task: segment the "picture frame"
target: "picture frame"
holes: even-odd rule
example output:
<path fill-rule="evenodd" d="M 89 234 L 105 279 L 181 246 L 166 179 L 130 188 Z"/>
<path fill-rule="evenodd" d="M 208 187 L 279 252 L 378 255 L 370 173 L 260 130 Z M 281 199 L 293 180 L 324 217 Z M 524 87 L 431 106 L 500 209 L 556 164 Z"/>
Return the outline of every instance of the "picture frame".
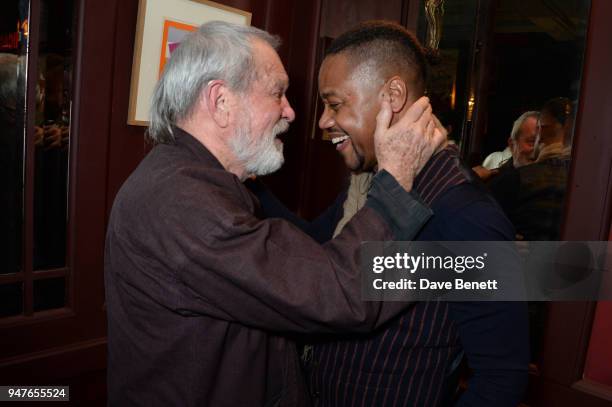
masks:
<path fill-rule="evenodd" d="M 209 21 L 217 20 L 246 25 L 250 25 L 252 13 L 207 0 L 139 0 L 139 6 L 133 58 L 128 115 L 128 125 L 148 126 L 150 103 L 154 88 L 163 70 L 165 64 L 184 36 L 190 32 L 196 30 L 198 26 Z"/>

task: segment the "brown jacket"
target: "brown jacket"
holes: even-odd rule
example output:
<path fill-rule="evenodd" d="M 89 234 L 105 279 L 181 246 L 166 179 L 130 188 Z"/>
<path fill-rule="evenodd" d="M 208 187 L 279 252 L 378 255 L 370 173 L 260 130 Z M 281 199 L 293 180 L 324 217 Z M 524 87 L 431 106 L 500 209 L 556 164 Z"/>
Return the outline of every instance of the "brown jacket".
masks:
<path fill-rule="evenodd" d="M 377 182 L 368 205 L 358 213 L 337 238 L 322 247 L 292 225 L 280 219 L 261 220 L 255 216 L 258 203 L 238 179 L 230 173 L 193 137 L 176 128 L 177 142 L 173 145 L 159 145 L 147 156 L 122 187 L 114 203 L 108 227 L 105 256 L 105 281 L 108 312 L 108 371 L 109 405 L 176 406 L 300 406 L 308 404 L 294 345 L 286 333 L 369 331 L 396 315 L 407 304 L 363 302 L 357 263 L 359 243 L 365 240 L 388 240 L 398 236 L 397 229 L 416 233 L 432 213 L 401 188 L 389 174 L 384 173 Z M 413 213 L 409 223 L 397 224 L 389 213 Z"/>

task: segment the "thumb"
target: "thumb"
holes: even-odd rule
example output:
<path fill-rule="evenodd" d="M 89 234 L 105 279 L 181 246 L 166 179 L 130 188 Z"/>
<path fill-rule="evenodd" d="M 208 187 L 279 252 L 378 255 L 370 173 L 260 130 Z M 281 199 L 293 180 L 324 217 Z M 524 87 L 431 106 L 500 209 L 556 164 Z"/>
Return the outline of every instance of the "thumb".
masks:
<path fill-rule="evenodd" d="M 390 101 L 387 95 L 383 94 L 381 104 L 380 110 L 376 118 L 377 124 L 375 134 L 380 134 L 385 132 L 389 127 L 391 121 L 392 115 L 392 110 L 391 106 Z"/>

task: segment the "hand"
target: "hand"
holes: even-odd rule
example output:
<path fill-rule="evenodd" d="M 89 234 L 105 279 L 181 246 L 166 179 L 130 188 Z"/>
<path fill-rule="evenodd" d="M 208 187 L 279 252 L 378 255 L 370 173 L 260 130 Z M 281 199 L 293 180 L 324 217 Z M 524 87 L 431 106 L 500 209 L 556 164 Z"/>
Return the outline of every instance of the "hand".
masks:
<path fill-rule="evenodd" d="M 444 140 L 436 150 L 434 154 L 438 152 L 449 145 L 448 140 L 448 130 L 441 123 L 436 115 L 432 114 L 433 119 L 436 127 L 441 133 L 444 138 Z"/>
<path fill-rule="evenodd" d="M 47 148 L 56 148 L 61 146 L 62 138 L 62 131 L 60 127 L 56 124 L 50 125 L 44 125 L 44 131 L 45 143 Z"/>
<path fill-rule="evenodd" d="M 44 140 L 44 131 L 42 127 L 40 126 L 35 126 L 34 138 L 34 142 L 35 146 L 38 146 L 42 144 Z"/>
<path fill-rule="evenodd" d="M 400 118 L 398 122 L 391 126 L 392 111 L 388 97 L 384 94 L 380 111 L 377 117 L 377 124 L 374 136 L 374 141 L 379 170 L 384 169 L 391 174 L 406 191 L 411 191 L 413 180 L 431 157 L 443 144 L 446 140 L 446 136 L 438 127 L 433 115 L 431 106 L 427 97 L 422 97 L 407 110 L 404 116 Z"/>
<path fill-rule="evenodd" d="M 482 179 L 480 180 L 486 181 L 493 177 L 499 173 L 499 169 L 491 169 L 491 170 L 481 166 L 476 166 L 471 169 Z"/>

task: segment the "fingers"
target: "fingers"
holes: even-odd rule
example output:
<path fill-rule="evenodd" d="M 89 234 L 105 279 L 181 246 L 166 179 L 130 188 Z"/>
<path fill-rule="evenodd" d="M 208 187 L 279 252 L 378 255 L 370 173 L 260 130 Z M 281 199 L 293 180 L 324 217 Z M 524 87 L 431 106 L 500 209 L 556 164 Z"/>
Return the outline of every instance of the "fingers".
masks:
<path fill-rule="evenodd" d="M 405 120 L 412 122 L 416 122 L 428 108 L 430 108 L 429 98 L 424 96 L 420 98 L 411 106 L 409 108 L 404 116 Z"/>
<path fill-rule="evenodd" d="M 434 136 L 434 132 L 436 128 L 435 123 L 433 120 L 430 120 L 427 124 L 425 131 L 425 135 L 428 140 L 434 139 L 433 138 Z"/>
<path fill-rule="evenodd" d="M 446 139 L 448 136 L 448 132 L 447 130 L 439 120 L 436 115 L 432 115 L 433 118 L 435 122 L 436 126 L 443 134 Z"/>
<path fill-rule="evenodd" d="M 381 107 L 379 112 L 376 118 L 377 123 L 376 132 L 384 131 L 388 129 L 390 124 L 393 112 L 390 103 L 388 96 L 383 94 L 381 103 Z"/>
<path fill-rule="evenodd" d="M 415 125 L 416 123 L 417 128 L 421 129 L 425 131 L 428 125 L 432 120 L 432 110 L 431 105 L 427 105 L 426 109 L 423 112 L 420 117 L 416 122 Z"/>
<path fill-rule="evenodd" d="M 393 127 L 406 128 L 411 126 L 415 124 L 423 131 L 425 130 L 426 126 L 429 121 L 431 114 L 431 106 L 429 102 L 429 98 L 424 96 L 419 99 L 411 106 L 410 106 L 406 112 L 399 120 Z"/>
<path fill-rule="evenodd" d="M 432 115 L 434 122 L 435 120 L 436 127 L 440 128 L 440 129 L 444 128 L 444 127 L 435 114 L 433 115 Z"/>

